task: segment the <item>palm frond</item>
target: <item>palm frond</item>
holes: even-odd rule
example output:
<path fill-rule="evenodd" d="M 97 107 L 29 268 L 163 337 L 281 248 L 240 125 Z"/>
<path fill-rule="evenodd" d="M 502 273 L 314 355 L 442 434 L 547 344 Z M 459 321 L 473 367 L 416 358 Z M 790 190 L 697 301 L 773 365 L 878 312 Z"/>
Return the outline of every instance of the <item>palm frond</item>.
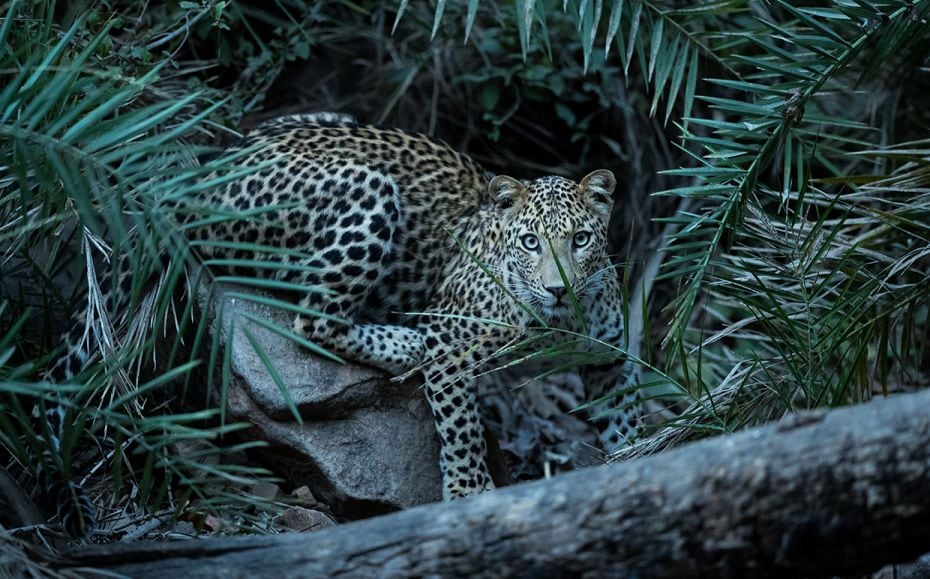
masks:
<path fill-rule="evenodd" d="M 207 500 L 206 484 L 220 480 L 235 483 L 268 475 L 259 468 L 211 467 L 207 477 L 194 474 L 206 467 L 173 450 L 179 440 L 220 440 L 242 426 L 224 423 L 219 409 L 171 415 L 151 409 L 167 386 L 191 379 L 203 356 L 209 368 L 225 368 L 216 384 L 224 397 L 230 378 L 228 367 L 218 359 L 224 334 L 198 323 L 192 350 L 183 344 L 196 301 L 194 286 L 200 281 L 208 295 L 215 284 L 230 280 L 269 292 L 316 290 L 267 278 L 251 257 L 212 263 L 199 256 L 198 242 L 186 238 L 178 224 L 188 221 L 191 198 L 262 168 L 260 164 L 242 168 L 236 161 L 252 151 L 245 148 L 200 164 L 198 157 L 214 150 L 190 143 L 212 129 L 211 117 L 226 102 L 208 102 L 208 93 L 183 91 L 161 84 L 167 66 L 156 64 L 134 76 L 102 59 L 99 46 L 110 39 L 109 25 L 88 36 L 86 22 L 80 17 L 60 37 L 54 27 L 46 30 L 48 42 L 37 47 L 10 37 L 35 34 L 29 6 L 15 2 L 0 29 L 0 68 L 6 77 L 0 100 L 0 260 L 4 273 L 32 268 L 42 273 L 37 285 L 24 294 L 21 286 L 0 283 L 0 301 L 19 321 L 0 327 L 0 407 L 15 418 L 0 423 L 0 443 L 26 465 L 28 453 L 21 440 L 34 447 L 32 457 L 49 445 L 49 433 L 33 432 L 29 415 L 35 400 L 64 405 L 73 415 L 55 461 L 64 477 L 72 478 L 87 461 L 111 462 L 117 479 L 128 475 L 155 502 L 165 499 L 172 483 L 190 484 L 188 491 Z M 88 311 L 85 338 L 93 341 L 91 362 L 69 384 L 47 384 L 39 378 L 43 350 L 32 333 L 34 311 L 27 306 L 56 299 L 65 312 Z M 275 207 L 242 216 L 211 207 L 194 207 L 200 224 L 262 219 Z M 133 274 L 128 307 L 114 312 L 107 286 L 114 286 L 125 272 Z M 159 337 L 168 336 L 169 362 L 144 383 L 142 368 L 152 368 L 165 341 Z M 99 449 L 109 449 L 104 458 L 86 456 L 81 450 L 91 436 Z M 256 255 L 284 257 L 282 248 L 257 245 L 249 249 Z M 77 289 L 71 295 L 56 293 L 57 286 L 70 277 Z M 55 350 L 60 327 L 41 338 Z M 52 238 L 58 241 L 47 256 L 40 253 Z M 181 312 L 176 311 L 178 295 L 187 295 Z M 239 270 L 254 272 L 225 278 L 223 273 Z M 262 359 L 274 376 L 273 363 L 265 355 Z M 299 340 L 288 330 L 275 326 L 283 335 Z M 15 363 L 32 359 L 40 363 Z"/>
<path fill-rule="evenodd" d="M 647 87 L 653 94 L 649 115 L 654 115 L 662 98 L 666 101 L 664 122 L 668 122 L 676 103 L 681 100 L 685 117 L 690 116 L 698 75 L 699 56 L 704 56 L 711 59 L 738 78 L 738 73 L 708 45 L 708 24 L 718 19 L 731 18 L 747 11 L 744 3 L 737 0 L 712 0 L 684 8 L 666 8 L 650 1 L 630 0 L 565 0 L 561 3 L 557 0 L 518 0 L 514 5 L 512 20 L 524 62 L 533 50 L 533 30 L 538 26 L 542 37 L 549 39 L 548 15 L 562 13 L 573 25 L 582 55 L 584 73 L 607 59 L 615 46 L 625 74 L 629 74 L 631 62 L 639 61 Z M 483 5 L 478 0 L 470 0 L 465 17 L 465 38 L 467 42 Z M 431 38 L 435 38 L 445 17 L 449 15 L 445 1 L 436 3 L 433 15 Z M 392 30 L 392 34 L 406 13 L 409 2 L 402 0 L 398 5 Z M 595 47 L 602 43 L 604 54 L 596 53 Z"/>
<path fill-rule="evenodd" d="M 716 263 L 713 258 L 719 250 L 731 245 L 752 197 L 759 194 L 758 185 L 761 177 L 781 152 L 786 166 L 795 168 L 794 186 L 800 195 L 804 194 L 805 164 L 812 154 L 816 161 L 832 166 L 827 152 L 849 159 L 847 143 L 823 129 L 844 125 L 844 119 L 808 116 L 820 106 L 817 99 L 839 81 L 846 69 L 859 58 L 863 50 L 883 46 L 888 40 L 901 48 L 913 35 L 897 33 L 896 21 L 910 17 L 910 9 L 886 7 L 882 21 L 864 30 L 842 8 L 820 9 L 814 14 L 779 4 L 799 20 L 785 24 L 763 21 L 764 28 L 773 32 L 768 35 L 747 34 L 742 44 L 754 44 L 762 47 L 764 56 L 734 55 L 734 61 L 747 64 L 757 71 L 743 76 L 753 81 L 765 78 L 767 82 L 739 83 L 723 80 L 717 82 L 745 91 L 750 101 L 709 96 L 704 99 L 730 122 L 690 119 L 691 123 L 713 129 L 717 137 L 707 137 L 689 132 L 684 133 L 685 141 L 702 147 L 706 152 L 700 168 L 676 172 L 697 179 L 698 185 L 659 193 L 699 198 L 704 202 L 700 217 L 683 216 L 688 223 L 664 250 L 677 256 L 668 262 L 665 277 L 687 279 L 684 288 L 670 308 L 675 312 L 666 344 L 680 337 L 688 322 L 705 278 Z M 791 172 L 784 172 L 784 192 L 792 187 Z M 874 60 L 874 56 L 864 60 L 867 67 Z"/>

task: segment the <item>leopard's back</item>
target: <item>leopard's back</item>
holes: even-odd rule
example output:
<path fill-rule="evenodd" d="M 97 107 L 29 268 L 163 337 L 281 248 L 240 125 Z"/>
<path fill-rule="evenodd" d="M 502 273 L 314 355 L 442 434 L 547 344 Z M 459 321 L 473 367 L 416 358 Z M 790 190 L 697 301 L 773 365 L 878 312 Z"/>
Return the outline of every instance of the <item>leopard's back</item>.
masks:
<path fill-rule="evenodd" d="M 229 151 L 246 151 L 235 163 L 244 167 L 259 166 L 252 174 L 203 193 L 194 201 L 212 210 L 222 209 L 233 215 L 252 215 L 251 219 L 235 219 L 193 229 L 190 234 L 197 241 L 223 240 L 284 247 L 294 253 L 284 261 L 303 261 L 326 272 L 311 280 L 341 294 L 353 291 L 352 285 L 341 283 L 347 278 L 371 276 L 363 317 L 384 321 L 393 311 L 424 308 L 455 243 L 448 233 L 483 204 L 488 178 L 475 162 L 441 142 L 421 134 L 354 124 L 343 119 L 332 122 L 313 116 L 302 115 L 276 119 L 257 127 Z M 268 257 L 240 249 L 231 251 L 205 243 L 203 253 L 208 258 L 224 252 L 241 259 Z M 281 270 L 273 275 L 285 281 L 298 281 L 298 272 Z"/>

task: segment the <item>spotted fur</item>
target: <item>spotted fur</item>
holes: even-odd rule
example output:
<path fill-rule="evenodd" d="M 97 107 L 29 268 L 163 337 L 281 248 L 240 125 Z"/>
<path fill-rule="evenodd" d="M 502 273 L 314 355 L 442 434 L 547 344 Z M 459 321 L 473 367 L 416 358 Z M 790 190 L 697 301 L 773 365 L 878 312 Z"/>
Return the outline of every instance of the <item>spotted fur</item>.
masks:
<path fill-rule="evenodd" d="M 259 166 L 257 171 L 220 189 L 198 194 L 195 203 L 235 213 L 262 211 L 261 218 L 197 225 L 192 215 L 186 224 L 187 234 L 195 240 L 227 240 L 284 247 L 290 251 L 283 260 L 315 269 L 280 268 L 272 275 L 278 280 L 331 290 L 306 294 L 298 305 L 328 314 L 322 317 L 297 316 L 293 326 L 299 334 L 337 354 L 399 374 L 421 371 L 440 440 L 444 499 L 463 497 L 494 487 L 485 460 L 484 438 L 476 398 L 475 379 L 492 366 L 526 353 L 512 353 L 515 344 L 541 336 L 546 344 L 577 341 L 578 350 L 593 351 L 610 346 L 625 348 L 619 280 L 604 251 L 615 177 L 608 171 L 596 171 L 577 183 L 557 176 L 523 182 L 500 175 L 491 180 L 475 161 L 424 135 L 355 124 L 342 116 L 301 116 L 282 117 L 259 126 L 232 149 L 244 152 L 239 163 Z M 616 356 L 610 362 L 580 369 L 592 400 L 614 390 L 629 389 L 629 393 L 588 412 L 596 415 L 610 405 L 627 409 L 599 423 L 603 445 L 609 450 L 633 435 L 636 411 L 631 365 Z M 203 244 L 203 258 L 268 259 L 260 252 Z M 542 326 L 589 334 L 594 340 L 580 340 Z"/>

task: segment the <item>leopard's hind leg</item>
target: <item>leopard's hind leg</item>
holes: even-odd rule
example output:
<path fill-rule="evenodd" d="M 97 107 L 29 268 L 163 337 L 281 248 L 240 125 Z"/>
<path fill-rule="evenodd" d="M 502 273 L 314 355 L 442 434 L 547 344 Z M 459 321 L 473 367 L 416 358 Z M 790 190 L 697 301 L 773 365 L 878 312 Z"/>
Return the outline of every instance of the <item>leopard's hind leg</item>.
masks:
<path fill-rule="evenodd" d="M 401 216 L 396 183 L 389 176 L 355 167 L 352 173 L 341 172 L 340 176 L 353 182 L 353 186 L 347 188 L 334 185 L 341 193 L 337 196 L 326 196 L 328 191 L 317 191 L 314 210 L 317 222 L 309 231 L 301 232 L 302 252 L 309 256 L 303 263 L 317 270 L 304 272 L 294 281 L 315 286 L 323 291 L 309 292 L 300 302 L 301 307 L 318 312 L 323 315 L 298 315 L 295 321 L 295 331 L 325 348 L 345 357 L 381 368 L 396 375 L 409 371 L 421 361 L 424 336 L 415 328 L 398 325 L 367 323 L 360 322 L 366 302 L 378 286 L 384 282 L 388 265 L 392 259 L 393 242 L 398 233 Z M 321 209 L 320 204 L 331 203 Z"/>
<path fill-rule="evenodd" d="M 131 320 L 135 309 L 132 302 L 134 284 L 143 283 L 138 287 L 145 293 L 151 291 L 149 278 L 137 279 L 132 264 L 140 261 L 140 254 L 115 253 L 112 258 L 111 267 L 96 277 L 100 286 L 93 284 L 83 307 L 73 313 L 69 329 L 62 337 L 66 349 L 45 373 L 46 379 L 57 385 L 68 384 L 93 361 L 103 359 L 121 344 L 123 336 L 119 333 Z M 69 429 L 78 428 L 81 423 L 76 421 L 73 395 L 58 393 L 56 399 L 38 401 L 32 412 L 32 421 L 35 433 L 46 441 L 41 446 L 41 455 L 32 457 L 30 462 L 45 501 L 56 515 L 66 535 L 78 537 L 92 533 L 97 526 L 96 508 L 79 481 L 75 480 L 72 465 L 62 463 L 62 457 L 72 454 L 63 447 Z M 136 251 L 145 251 L 140 246 Z"/>

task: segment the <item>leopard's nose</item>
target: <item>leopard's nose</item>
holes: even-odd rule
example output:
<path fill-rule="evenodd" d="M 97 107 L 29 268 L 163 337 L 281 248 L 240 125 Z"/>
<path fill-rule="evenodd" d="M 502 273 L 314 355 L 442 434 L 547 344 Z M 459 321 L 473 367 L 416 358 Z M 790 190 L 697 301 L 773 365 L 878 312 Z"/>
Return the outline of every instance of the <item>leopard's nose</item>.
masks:
<path fill-rule="evenodd" d="M 567 288 L 564 286 L 550 286 L 545 289 L 555 297 L 557 301 L 561 301 L 561 299 L 565 296 L 567 292 Z"/>

